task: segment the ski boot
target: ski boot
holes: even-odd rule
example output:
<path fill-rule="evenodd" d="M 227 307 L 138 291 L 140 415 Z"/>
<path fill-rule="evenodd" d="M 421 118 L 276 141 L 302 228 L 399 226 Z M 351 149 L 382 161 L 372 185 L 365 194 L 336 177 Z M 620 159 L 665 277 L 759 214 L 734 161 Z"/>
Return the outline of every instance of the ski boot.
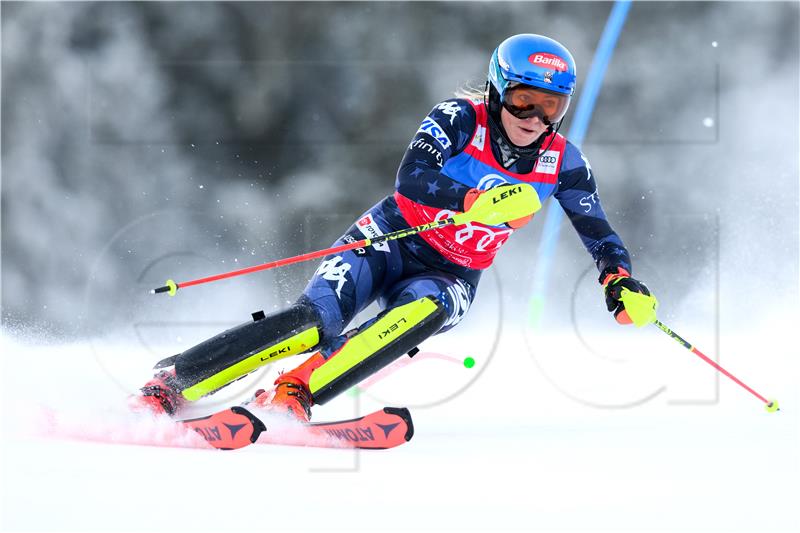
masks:
<path fill-rule="evenodd" d="M 132 396 L 128 402 L 131 409 L 138 412 L 147 411 L 157 415 L 162 414 L 173 415 L 186 403 L 181 393 L 181 389 L 174 369 L 164 370 L 159 372 L 140 389 L 140 394 Z"/>
<path fill-rule="evenodd" d="M 253 404 L 258 407 L 283 414 L 305 423 L 309 422 L 311 417 L 311 408 L 314 404 L 313 396 L 309 389 L 308 384 L 312 372 L 326 361 L 318 351 L 297 368 L 289 372 L 280 374 L 274 383 L 275 387 L 272 391 L 259 390 L 256 394 Z"/>

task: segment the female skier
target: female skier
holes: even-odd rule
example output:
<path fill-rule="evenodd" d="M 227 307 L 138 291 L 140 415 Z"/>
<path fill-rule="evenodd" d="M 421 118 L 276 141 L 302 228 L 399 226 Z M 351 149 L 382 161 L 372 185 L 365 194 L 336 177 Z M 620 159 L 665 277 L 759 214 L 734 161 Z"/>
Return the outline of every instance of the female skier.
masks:
<path fill-rule="evenodd" d="M 446 226 L 419 234 L 325 257 L 295 305 L 271 315 L 253 314 L 253 320 L 224 332 L 174 357 L 174 367 L 159 371 L 134 400 L 156 412 L 173 414 L 184 404 L 211 393 L 267 363 L 314 349 L 313 355 L 295 369 L 278 376 L 273 390 L 258 392 L 253 402 L 258 406 L 283 411 L 303 421 L 310 420 L 312 405 L 326 402 L 413 349 L 431 335 L 449 330 L 461 321 L 473 301 L 482 272 L 491 265 L 498 251 L 513 232 L 531 219 L 527 217 L 497 227 L 474 223 Z M 619 236 L 611 228 L 600 205 L 595 179 L 585 155 L 558 132 L 575 90 L 576 72 L 573 56 L 562 44 L 541 35 L 519 34 L 504 40 L 492 54 L 485 91 L 466 91 L 433 107 L 411 140 L 397 172 L 394 193 L 371 208 L 352 225 L 336 244 L 349 243 L 452 216 L 467 210 L 481 193 L 498 185 L 525 183 L 532 184 L 542 201 L 552 195 L 559 201 L 598 267 L 608 309 L 620 323 L 631 323 L 621 298 L 622 288 L 649 295 L 647 287 L 631 277 L 630 257 Z M 342 333 L 353 317 L 377 299 L 385 310 L 356 328 Z"/>

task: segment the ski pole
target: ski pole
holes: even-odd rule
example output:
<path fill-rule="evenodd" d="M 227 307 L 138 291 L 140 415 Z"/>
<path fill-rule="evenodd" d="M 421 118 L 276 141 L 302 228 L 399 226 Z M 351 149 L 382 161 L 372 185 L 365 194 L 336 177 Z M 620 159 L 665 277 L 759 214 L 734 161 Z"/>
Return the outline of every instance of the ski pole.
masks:
<path fill-rule="evenodd" d="M 621 294 L 621 298 L 630 318 L 637 327 L 642 327 L 652 323 L 662 331 L 675 340 L 685 348 L 695 354 L 726 376 L 752 394 L 764 403 L 767 412 L 774 412 L 780 410 L 777 400 L 768 400 L 734 376 L 695 347 L 657 319 L 656 314 L 658 303 L 654 296 L 633 292 L 623 287 Z"/>
<path fill-rule="evenodd" d="M 653 324 L 680 344 L 685 348 L 698 356 L 717 370 L 745 389 L 765 404 L 765 409 L 769 412 L 774 412 L 780 410 L 777 400 L 768 400 L 722 367 L 665 325 L 656 319 Z"/>
<path fill-rule="evenodd" d="M 350 250 L 372 246 L 388 241 L 402 238 L 449 225 L 458 225 L 474 222 L 492 226 L 530 216 L 541 208 L 541 203 L 537 192 L 529 183 L 503 185 L 490 189 L 479 196 L 468 210 L 448 218 L 366 239 L 245 268 L 198 279 L 177 283 L 171 279 L 167 280 L 164 286 L 151 290 L 151 294 L 166 293 L 173 297 L 179 289 L 279 267 Z"/>

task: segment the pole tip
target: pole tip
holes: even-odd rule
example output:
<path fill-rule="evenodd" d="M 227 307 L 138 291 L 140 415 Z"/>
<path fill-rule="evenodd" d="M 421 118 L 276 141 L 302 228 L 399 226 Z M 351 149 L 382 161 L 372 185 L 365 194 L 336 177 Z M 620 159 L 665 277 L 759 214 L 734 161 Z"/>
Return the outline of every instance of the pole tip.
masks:
<path fill-rule="evenodd" d="M 152 290 L 149 292 L 152 294 L 163 293 L 167 293 L 171 296 L 175 295 L 178 288 L 179 288 L 173 280 L 169 279 L 166 283 L 166 285 Z"/>
<path fill-rule="evenodd" d="M 777 400 L 772 400 L 766 404 L 765 408 L 767 412 L 775 412 L 780 410 Z"/>

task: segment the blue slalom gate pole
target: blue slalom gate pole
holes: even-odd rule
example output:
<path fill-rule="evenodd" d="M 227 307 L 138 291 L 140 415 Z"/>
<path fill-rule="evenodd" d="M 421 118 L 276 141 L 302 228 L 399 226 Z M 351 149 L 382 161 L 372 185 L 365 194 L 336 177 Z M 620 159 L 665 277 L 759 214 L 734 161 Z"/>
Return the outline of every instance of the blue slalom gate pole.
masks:
<path fill-rule="evenodd" d="M 567 137 L 580 150 L 587 131 L 604 76 L 630 9 L 631 0 L 618 0 L 613 6 L 597 48 Z M 551 274 L 552 262 L 555 251 L 561 224 L 564 217 L 563 209 L 551 202 L 546 214 L 537 255 L 537 264 L 534 276 L 534 284 L 529 307 L 530 326 L 536 329 L 540 322 L 545 303 L 546 288 Z"/>

